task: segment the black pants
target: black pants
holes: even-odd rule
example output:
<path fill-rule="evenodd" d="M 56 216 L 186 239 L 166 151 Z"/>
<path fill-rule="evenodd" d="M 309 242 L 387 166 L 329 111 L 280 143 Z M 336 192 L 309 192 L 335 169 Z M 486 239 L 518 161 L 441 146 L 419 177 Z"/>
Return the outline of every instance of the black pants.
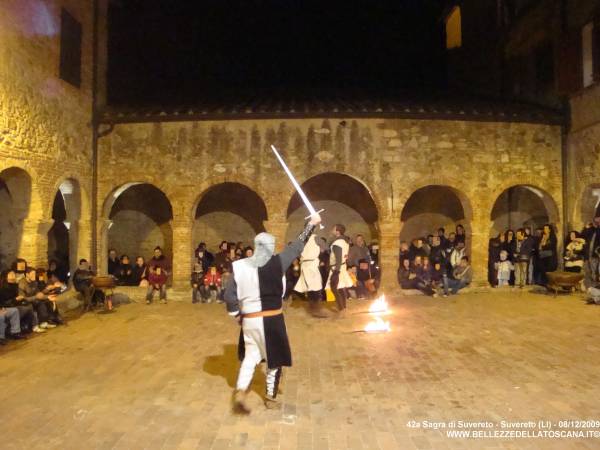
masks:
<path fill-rule="evenodd" d="M 48 322 L 50 315 L 50 311 L 52 310 L 51 306 L 51 302 L 47 300 L 43 300 L 35 299 L 32 303 L 33 308 L 37 315 L 38 321 L 40 323 Z"/>
<path fill-rule="evenodd" d="M 28 304 L 26 305 L 19 305 L 15 307 L 18 309 L 21 325 L 21 329 L 27 329 L 30 333 L 34 327 L 38 325 L 38 322 L 32 305 Z M 13 330 L 10 331 L 13 332 Z"/>
<path fill-rule="evenodd" d="M 337 306 L 340 311 L 346 309 L 347 297 L 347 292 L 345 288 L 338 289 L 339 279 L 339 272 L 334 271 L 331 276 L 330 282 L 330 286 L 335 298 Z"/>

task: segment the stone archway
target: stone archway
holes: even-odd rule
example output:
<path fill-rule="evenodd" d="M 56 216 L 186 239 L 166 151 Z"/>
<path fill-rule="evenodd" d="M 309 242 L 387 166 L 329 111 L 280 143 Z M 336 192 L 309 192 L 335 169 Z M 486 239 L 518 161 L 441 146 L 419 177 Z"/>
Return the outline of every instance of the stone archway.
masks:
<path fill-rule="evenodd" d="M 151 257 L 155 246 L 161 246 L 165 255 L 172 259 L 173 255 L 173 234 L 172 229 L 173 211 L 171 203 L 163 191 L 149 183 L 134 182 L 123 185 L 115 190 L 106 201 L 104 207 L 104 217 L 109 220 L 107 227 L 103 232 L 107 249 L 115 249 L 119 255 L 126 254 L 132 259 L 138 256 L 142 256 L 146 259 Z M 99 256 L 105 261 L 100 267 L 105 267 L 106 253 Z"/>
<path fill-rule="evenodd" d="M 246 245 L 251 245 L 256 234 L 265 231 L 264 222 L 268 220 L 267 209 L 263 199 L 253 190 L 241 183 L 228 181 L 216 184 L 208 188 L 200 197 L 195 208 L 192 236 L 194 246 L 204 241 L 210 251 L 217 251 L 218 245 L 221 241 L 237 242 L 241 241 Z"/>
<path fill-rule="evenodd" d="M 11 167 L 0 172 L 0 203 L 3 207 L 3 211 L 0 215 L 0 269 L 4 270 L 9 267 L 16 258 L 21 256 L 23 235 L 24 231 L 24 223 L 28 216 L 30 211 L 32 190 L 32 180 L 29 174 L 23 169 L 16 167 Z"/>
<path fill-rule="evenodd" d="M 532 185 L 515 185 L 506 189 L 499 195 L 494 204 L 490 213 L 490 218 L 492 225 L 490 233 L 490 237 L 498 235 L 499 232 L 509 229 L 517 229 L 523 227 L 530 227 L 533 229 L 540 227 L 547 223 L 551 223 L 555 225 L 559 222 L 559 211 L 553 198 L 544 190 Z"/>
<path fill-rule="evenodd" d="M 48 260 L 54 260 L 68 271 L 73 269 L 77 264 L 79 245 L 79 221 L 81 217 L 82 202 L 82 198 L 80 186 L 77 180 L 71 178 L 65 180 L 60 184 L 53 201 L 52 208 L 52 217 L 53 223 L 48 232 Z"/>
<path fill-rule="evenodd" d="M 348 175 L 335 172 L 328 172 L 313 176 L 301 184 L 303 189 L 317 210 L 324 209 L 322 216 L 326 234 L 335 223 L 342 223 L 346 228 L 346 234 L 351 237 L 357 234 L 363 234 L 366 242 L 370 243 L 379 239 L 379 231 L 378 227 L 379 215 L 378 209 L 372 194 L 368 188 L 360 181 Z M 298 232 L 303 228 L 305 219 L 308 213 L 298 194 L 296 192 L 291 198 L 288 205 L 287 214 L 288 226 L 285 238 L 287 242 L 295 238 Z"/>
<path fill-rule="evenodd" d="M 471 255 L 472 209 L 466 195 L 457 189 L 446 185 L 427 185 L 415 190 L 408 198 L 402 210 L 401 215 L 402 228 L 400 234 L 400 241 L 406 241 L 409 245 L 413 239 L 421 237 L 426 238 L 428 234 L 434 235 L 439 228 L 445 228 L 446 236 L 455 231 L 458 225 L 462 225 L 465 229 L 467 254 Z"/>

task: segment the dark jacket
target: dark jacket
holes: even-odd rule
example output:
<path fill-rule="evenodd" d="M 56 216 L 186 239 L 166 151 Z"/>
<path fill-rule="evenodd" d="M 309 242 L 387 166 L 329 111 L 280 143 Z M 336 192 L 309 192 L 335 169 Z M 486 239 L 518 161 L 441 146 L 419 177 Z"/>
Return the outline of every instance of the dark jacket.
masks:
<path fill-rule="evenodd" d="M 78 268 L 74 273 L 73 278 L 73 285 L 77 291 L 81 291 L 85 288 L 90 286 L 92 282 L 92 278 L 96 275 L 92 270 L 83 270 Z"/>
<path fill-rule="evenodd" d="M 514 251 L 513 256 L 514 254 L 514 262 L 528 262 L 533 252 L 534 246 L 534 240 L 530 237 L 526 237 L 524 240 L 520 241 L 520 245 L 518 241 L 519 240 L 515 240 Z"/>
<path fill-rule="evenodd" d="M 169 259 L 164 254 L 159 257 L 153 256 L 148 262 L 148 266 L 152 268 L 156 268 L 160 267 L 162 273 L 164 273 L 168 276 L 171 272 L 171 263 Z"/>
<path fill-rule="evenodd" d="M 139 266 L 135 263 L 132 268 L 131 279 L 132 284 L 136 286 L 140 284 L 143 279 L 147 279 L 148 274 L 147 271 L 147 266 L 145 263 L 143 266 Z"/>

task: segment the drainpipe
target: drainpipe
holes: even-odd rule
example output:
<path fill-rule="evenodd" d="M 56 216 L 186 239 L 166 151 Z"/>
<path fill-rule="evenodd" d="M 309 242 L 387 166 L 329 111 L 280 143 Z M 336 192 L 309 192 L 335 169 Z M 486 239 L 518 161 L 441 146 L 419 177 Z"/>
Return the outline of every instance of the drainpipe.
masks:
<path fill-rule="evenodd" d="M 98 129 L 99 125 L 97 104 L 98 100 L 98 63 L 99 5 L 99 0 L 93 0 L 93 35 L 92 39 L 93 43 L 92 64 L 92 119 L 91 123 L 92 129 L 92 186 L 91 193 L 92 197 L 91 202 L 92 207 L 91 214 L 91 242 L 92 246 L 91 251 L 91 263 L 95 268 L 97 265 L 97 238 L 98 234 L 97 225 L 97 211 L 98 181 Z"/>

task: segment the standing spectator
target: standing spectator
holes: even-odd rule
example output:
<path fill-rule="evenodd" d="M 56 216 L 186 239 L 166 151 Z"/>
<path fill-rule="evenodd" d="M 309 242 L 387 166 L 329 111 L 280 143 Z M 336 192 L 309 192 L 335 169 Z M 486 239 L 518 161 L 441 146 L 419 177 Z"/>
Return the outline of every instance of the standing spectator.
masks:
<path fill-rule="evenodd" d="M 527 282 L 528 274 L 528 267 L 530 258 L 533 251 L 533 240 L 525 234 L 525 229 L 518 229 L 516 235 L 516 239 L 514 249 L 515 281 L 515 285 L 519 286 L 519 288 L 523 288 Z"/>
<path fill-rule="evenodd" d="M 284 298 L 287 299 L 292 293 L 300 277 L 301 273 L 300 260 L 299 258 L 295 258 L 292 263 L 288 268 L 285 274 L 286 285 L 284 293 Z"/>
<path fill-rule="evenodd" d="M 192 303 L 194 304 L 198 303 L 202 300 L 201 296 L 202 297 L 200 289 L 203 284 L 204 280 L 204 275 L 202 270 L 202 266 L 198 261 L 194 265 L 193 270 L 191 275 L 192 295 Z"/>
<path fill-rule="evenodd" d="M 440 245 L 442 248 L 443 249 L 446 247 L 448 239 L 447 238 L 445 234 L 445 230 L 443 227 L 439 227 L 436 233 L 437 237 L 439 237 L 440 241 Z"/>
<path fill-rule="evenodd" d="M 147 287 L 148 282 L 147 275 L 147 266 L 143 257 L 141 256 L 137 256 L 135 265 L 132 267 L 132 271 L 131 276 L 133 286 Z"/>
<path fill-rule="evenodd" d="M 108 259 L 108 274 L 116 277 L 119 268 L 120 262 L 117 256 L 117 252 L 114 248 L 109 250 Z"/>
<path fill-rule="evenodd" d="M 250 246 L 249 246 L 245 248 L 243 252 L 243 258 L 248 258 L 253 256 L 254 252 L 253 248 Z"/>
<path fill-rule="evenodd" d="M 582 238 L 584 238 L 586 242 L 586 248 L 584 254 L 585 266 L 585 286 L 589 288 L 595 285 L 598 280 L 598 274 L 600 258 L 600 217 L 595 217 L 591 227 L 587 227 L 582 232 Z"/>
<path fill-rule="evenodd" d="M 503 249 L 504 235 L 503 233 L 499 233 L 496 237 L 490 239 L 488 247 L 488 281 L 493 288 L 499 285 L 497 276 L 498 272 L 496 265 L 500 260 L 500 254 Z"/>
<path fill-rule="evenodd" d="M 456 243 L 461 242 L 466 245 L 466 235 L 465 230 L 463 225 L 459 224 L 456 227 L 456 235 L 455 237 Z"/>
<path fill-rule="evenodd" d="M 423 239 L 421 238 L 417 238 L 412 241 L 411 246 L 409 250 L 409 258 L 411 262 L 415 261 L 416 257 L 423 257 L 428 255 L 423 247 Z"/>
<path fill-rule="evenodd" d="M 357 267 L 360 260 L 365 260 L 370 263 L 371 259 L 370 252 L 365 243 L 364 237 L 359 234 L 354 237 L 354 245 L 349 249 L 348 258 L 348 267 Z"/>
<path fill-rule="evenodd" d="M 409 247 L 406 241 L 401 241 L 400 244 L 399 261 L 401 266 L 404 259 L 409 259 Z"/>
<path fill-rule="evenodd" d="M 219 246 L 219 252 L 215 256 L 214 260 L 214 264 L 219 272 L 222 272 L 223 268 L 228 264 L 229 257 L 229 253 L 228 249 L 229 247 L 227 241 L 222 241 Z"/>
<path fill-rule="evenodd" d="M 568 238 L 565 243 L 564 257 L 565 263 L 565 271 L 570 272 L 580 273 L 584 266 L 585 240 L 581 237 L 579 233 L 575 231 L 571 231 Z"/>
<path fill-rule="evenodd" d="M 537 228 L 534 233 L 533 237 L 534 247 L 532 258 L 533 264 L 533 284 L 540 285 L 542 284 L 539 253 L 539 246 L 543 232 L 542 228 Z"/>
<path fill-rule="evenodd" d="M 539 250 L 538 254 L 539 256 L 540 274 L 542 285 L 547 285 L 547 273 L 555 271 L 557 268 L 558 263 L 557 252 L 557 241 L 556 236 L 552 227 L 550 224 L 545 224 L 543 228 L 542 236 L 539 245 Z"/>
<path fill-rule="evenodd" d="M 211 266 L 214 262 L 214 258 L 213 254 L 209 252 L 206 248 L 206 244 L 202 241 L 198 246 L 195 251 L 195 256 L 198 262 L 200 262 L 204 271 Z"/>

